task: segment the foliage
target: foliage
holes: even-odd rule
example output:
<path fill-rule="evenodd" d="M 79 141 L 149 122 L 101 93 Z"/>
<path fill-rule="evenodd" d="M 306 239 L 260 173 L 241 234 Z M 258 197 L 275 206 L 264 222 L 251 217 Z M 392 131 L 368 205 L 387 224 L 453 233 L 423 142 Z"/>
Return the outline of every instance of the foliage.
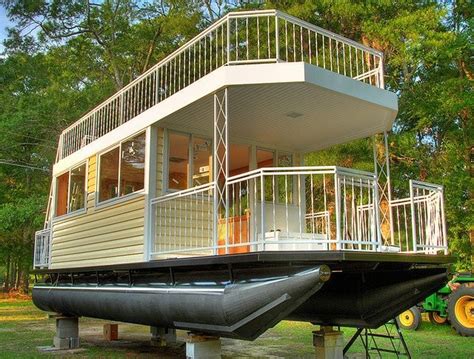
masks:
<path fill-rule="evenodd" d="M 90 109 L 161 59 L 225 12 L 237 8 L 277 8 L 385 52 L 386 87 L 398 94 L 400 110 L 390 138 L 393 188 L 404 188 L 408 178 L 419 179 L 444 185 L 451 252 L 459 257 L 457 269 L 469 269 L 472 247 L 469 238 L 474 226 L 471 159 L 473 132 L 473 20 L 474 6 L 468 0 L 428 2 L 403 1 L 395 2 L 374 2 L 342 0 L 254 1 L 195 0 L 191 1 L 177 0 L 160 1 L 108 0 L 94 3 L 80 0 L 46 0 L 32 1 L 0 0 L 13 24 L 5 44 L 5 53 L 0 60 L 0 255 L 0 265 L 6 265 L 7 258 L 17 258 L 15 264 L 8 263 L 17 273 L 31 262 L 32 230 L 41 226 L 40 221 L 46 207 L 50 181 L 49 172 L 54 161 L 57 141 L 60 131 Z M 309 155 L 306 160 L 310 164 L 336 164 L 368 170 L 373 170 L 371 140 L 364 139 Z"/>

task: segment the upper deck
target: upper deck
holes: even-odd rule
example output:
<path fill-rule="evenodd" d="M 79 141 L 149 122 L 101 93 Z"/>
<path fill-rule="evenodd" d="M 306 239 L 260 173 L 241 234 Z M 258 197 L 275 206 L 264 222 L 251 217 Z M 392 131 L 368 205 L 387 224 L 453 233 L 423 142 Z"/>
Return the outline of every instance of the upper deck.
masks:
<path fill-rule="evenodd" d="M 160 119 L 173 114 L 186 106 L 191 114 L 203 107 L 198 100 L 207 97 L 212 101 L 212 93 L 223 87 L 246 86 L 244 91 L 235 90 L 234 99 L 235 109 L 242 111 L 259 108 L 263 114 L 273 109 L 272 118 L 295 118 L 305 114 L 304 121 L 298 121 L 303 129 L 309 124 L 320 124 L 322 118 L 334 124 L 333 128 L 321 134 L 321 138 L 310 138 L 316 146 L 303 146 L 299 150 L 308 151 L 357 138 L 367 136 L 389 129 L 397 111 L 396 95 L 384 90 L 382 53 L 346 38 L 276 10 L 263 10 L 229 13 L 78 120 L 62 132 L 59 141 L 57 163 L 93 143 L 95 148 L 101 148 L 98 140 L 107 137 L 116 139 L 130 133 L 124 129 L 126 124 L 134 120 L 128 127 L 138 130 Z M 191 103 L 195 103 L 195 108 L 188 108 Z M 245 113 L 240 113 L 238 117 L 245 117 Z M 286 128 L 279 131 L 286 134 Z M 195 122 L 194 127 L 201 126 Z"/>

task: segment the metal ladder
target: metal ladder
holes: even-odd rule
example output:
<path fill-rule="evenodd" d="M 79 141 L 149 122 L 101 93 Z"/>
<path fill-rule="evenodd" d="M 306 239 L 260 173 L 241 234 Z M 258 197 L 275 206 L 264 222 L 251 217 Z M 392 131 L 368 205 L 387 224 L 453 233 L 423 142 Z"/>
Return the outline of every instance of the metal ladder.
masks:
<path fill-rule="evenodd" d="M 365 352 L 365 358 L 372 358 L 371 353 L 376 358 L 382 358 L 382 354 L 392 354 L 397 358 L 405 357 L 411 359 L 411 355 L 408 348 L 400 328 L 396 320 L 394 319 L 381 326 L 385 331 L 381 333 L 374 332 L 372 329 L 362 328 L 358 328 L 356 332 L 348 342 L 343 351 L 344 357 L 350 348 L 359 337 L 361 339 Z"/>

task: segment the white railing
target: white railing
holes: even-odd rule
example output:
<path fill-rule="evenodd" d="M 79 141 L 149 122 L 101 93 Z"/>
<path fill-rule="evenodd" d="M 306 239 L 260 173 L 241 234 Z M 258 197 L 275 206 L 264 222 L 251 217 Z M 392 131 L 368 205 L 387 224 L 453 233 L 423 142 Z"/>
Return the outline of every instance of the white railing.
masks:
<path fill-rule="evenodd" d="M 417 181 L 410 180 L 410 196 L 406 198 L 391 201 L 390 206 L 393 218 L 392 228 L 391 245 L 397 247 L 402 251 L 407 252 L 421 252 L 431 254 L 435 254 L 440 251 L 447 253 L 448 249 L 446 227 L 444 213 L 443 187 L 438 185 Z"/>
<path fill-rule="evenodd" d="M 49 265 L 51 240 L 51 229 L 47 228 L 49 229 L 45 229 L 35 232 L 34 252 L 34 268 L 48 268 Z"/>
<path fill-rule="evenodd" d="M 354 250 L 377 251 L 381 244 L 377 229 L 377 188 L 374 174 L 336 167 L 290 167 L 286 168 L 264 168 L 231 177 L 227 180 L 225 208 L 217 206 L 214 183 L 166 195 L 152 200 L 154 250 L 151 255 L 156 258 L 191 255 L 231 254 L 255 251 L 300 250 Z"/>
<path fill-rule="evenodd" d="M 378 87 L 383 88 L 383 57 L 382 53 L 351 40 L 276 10 L 260 10 L 229 13 L 116 93 L 62 132 L 59 143 L 59 160 L 64 158 L 109 132 L 218 68 L 227 65 L 234 65 L 250 63 L 295 62 L 306 62 Z"/>

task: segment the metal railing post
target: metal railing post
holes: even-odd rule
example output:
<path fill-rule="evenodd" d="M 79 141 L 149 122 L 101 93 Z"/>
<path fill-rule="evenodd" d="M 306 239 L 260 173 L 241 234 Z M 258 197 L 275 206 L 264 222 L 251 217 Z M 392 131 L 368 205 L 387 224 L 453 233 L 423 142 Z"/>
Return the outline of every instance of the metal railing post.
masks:
<path fill-rule="evenodd" d="M 442 232 L 443 238 L 444 254 L 448 254 L 447 232 L 446 221 L 445 217 L 444 204 L 444 190 L 442 187 L 440 193 L 440 199 L 438 199 L 442 202 L 440 204 L 441 214 L 441 218 Z"/>
<path fill-rule="evenodd" d="M 336 168 L 334 175 L 334 183 L 335 187 L 334 191 L 335 195 L 335 204 L 336 226 L 336 249 L 340 251 L 342 247 L 341 244 L 342 237 L 341 239 L 341 221 L 340 214 L 341 216 L 340 195 L 339 176 Z"/>
<path fill-rule="evenodd" d="M 411 179 L 409 182 L 410 199 L 411 213 L 412 237 L 413 249 L 414 250 L 412 251 L 417 252 L 417 248 L 416 229 L 415 208 L 414 198 L 413 183 Z"/>
<path fill-rule="evenodd" d="M 373 182 L 374 200 L 374 210 L 376 226 L 375 231 L 376 238 L 379 248 L 381 248 L 382 244 L 382 238 L 381 231 L 382 231 L 380 219 L 379 195 L 378 188 L 379 184 L 378 186 L 377 176 L 374 176 Z M 391 211 L 390 204 L 388 204 L 389 208 L 390 212 Z"/>
<path fill-rule="evenodd" d="M 226 31 L 227 43 L 227 66 L 230 62 L 230 17 L 231 16 L 227 15 L 227 27 Z"/>
<path fill-rule="evenodd" d="M 275 54 L 276 61 L 278 64 L 279 60 L 279 51 L 280 53 L 279 44 L 279 29 L 278 14 L 275 14 L 275 49 L 276 53 Z"/>
<path fill-rule="evenodd" d="M 266 242 L 265 233 L 265 193 L 264 178 L 264 174 L 262 170 L 260 177 L 261 181 L 261 225 L 262 245 L 262 250 L 265 250 L 265 240 Z"/>

